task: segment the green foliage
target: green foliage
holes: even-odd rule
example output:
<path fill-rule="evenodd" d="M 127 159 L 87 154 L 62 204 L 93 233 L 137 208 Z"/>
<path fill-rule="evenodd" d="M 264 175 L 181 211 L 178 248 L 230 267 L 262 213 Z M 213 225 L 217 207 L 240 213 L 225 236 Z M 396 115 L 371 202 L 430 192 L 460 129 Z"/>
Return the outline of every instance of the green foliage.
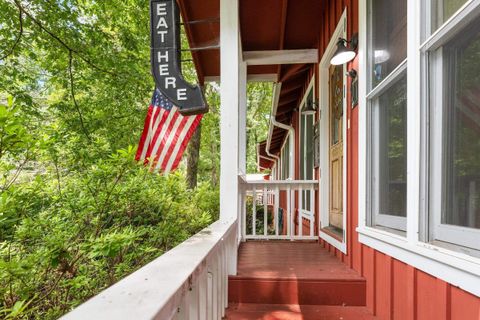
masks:
<path fill-rule="evenodd" d="M 219 92 L 216 84 L 205 88 L 211 111 L 203 117 L 198 186 L 194 191 L 185 186 L 184 168 L 166 177 L 151 173 L 133 160 L 148 105 L 154 86 L 150 71 L 149 28 L 149 2 L 145 0 L 117 0 L 105 1 L 83 0 L 54 1 L 36 0 L 2 0 L 0 4 L 0 318 L 15 319 L 55 319 L 66 312 L 186 239 L 218 218 L 219 202 L 218 184 L 220 172 Z M 248 168 L 255 172 L 255 143 L 265 138 L 271 98 L 271 84 L 257 84 L 249 86 L 248 141 Z M 188 81 L 195 82 L 195 71 L 191 62 L 185 62 L 183 72 Z M 183 52 L 182 59 L 191 59 L 191 53 Z M 182 40 L 185 47 L 187 40 L 183 34 Z"/>
<path fill-rule="evenodd" d="M 262 83 L 249 83 L 247 90 L 248 90 L 248 95 L 247 128 L 247 172 L 252 173 L 257 172 L 257 152 L 256 147 L 258 143 L 267 139 L 268 130 L 270 121 L 270 111 L 272 103 L 273 91 L 273 87 L 271 83 L 264 82 Z"/>
<path fill-rule="evenodd" d="M 67 1 L 21 0 L 0 1 L 0 319 L 55 319 L 69 310 L 183 241 L 218 218 L 218 164 L 219 145 L 212 149 L 208 140 L 203 142 L 201 153 L 203 166 L 197 190 L 187 190 L 183 169 L 166 177 L 154 174 L 133 161 L 136 145 L 140 136 L 147 108 L 154 86 L 150 71 L 149 28 L 149 4 L 148 0 L 110 1 L 73 0 Z M 218 144 L 218 94 L 214 88 L 207 88 L 213 111 L 204 118 L 204 134 Z M 192 63 L 186 63 L 183 74 L 192 82 L 196 78 Z M 192 59 L 187 52 L 184 59 Z"/>
<path fill-rule="evenodd" d="M 14 193 L 9 194 L 9 211 L 17 214 L 17 221 L 13 224 L 1 221 L 0 228 L 3 232 L 0 249 L 0 293 L 4 301 L 3 314 L 12 316 L 21 313 L 24 317 L 55 318 L 154 258 L 173 247 L 211 223 L 218 214 L 218 192 L 204 183 L 195 191 L 188 190 L 181 172 L 167 176 L 153 174 L 133 161 L 134 147 L 114 153 L 106 159 L 97 159 L 85 173 L 73 172 L 63 177 L 60 190 L 57 182 L 53 182 L 54 177 L 45 174 L 26 184 L 17 184 Z"/>

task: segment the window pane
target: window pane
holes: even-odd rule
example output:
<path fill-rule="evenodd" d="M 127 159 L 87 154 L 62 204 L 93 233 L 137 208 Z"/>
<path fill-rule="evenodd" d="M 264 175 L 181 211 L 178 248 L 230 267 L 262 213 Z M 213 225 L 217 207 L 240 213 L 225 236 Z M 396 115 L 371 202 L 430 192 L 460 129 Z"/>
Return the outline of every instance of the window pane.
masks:
<path fill-rule="evenodd" d="M 456 37 L 445 45 L 442 50 L 443 56 L 443 86 L 449 90 L 444 90 L 443 98 L 444 122 L 445 129 L 443 130 L 444 148 L 443 156 L 445 183 L 443 194 L 445 200 L 442 217 L 442 223 L 447 224 L 475 228 L 480 228 L 480 61 L 479 57 L 480 49 L 480 18 L 461 32 L 461 36 Z"/>
<path fill-rule="evenodd" d="M 371 48 L 369 51 L 369 57 L 372 75 L 372 89 L 396 68 L 406 57 L 407 47 L 407 0 L 371 0 L 371 12 L 370 16 L 371 26 Z"/>
<path fill-rule="evenodd" d="M 406 171 L 407 167 L 406 163 L 407 157 L 406 119 L 407 111 L 407 79 L 405 74 L 383 94 L 379 98 L 375 118 L 378 122 L 378 133 L 376 139 L 378 153 L 377 154 L 378 171 L 376 179 L 378 182 L 378 214 L 405 217 L 406 217 Z"/>
<path fill-rule="evenodd" d="M 313 142 L 313 115 L 307 115 L 306 118 L 306 137 L 305 141 L 306 145 L 306 169 L 305 167 L 306 173 L 305 177 L 308 181 L 309 180 L 313 179 L 313 148 L 314 150 Z"/>
<path fill-rule="evenodd" d="M 300 136 L 300 156 L 300 179 L 304 179 L 305 178 L 304 174 L 305 162 L 305 123 L 305 116 L 300 116 L 301 127 Z"/>
<path fill-rule="evenodd" d="M 432 22 L 432 34 L 436 30 L 445 22 L 469 0 L 432 0 L 431 3 L 432 12 L 431 16 Z"/>

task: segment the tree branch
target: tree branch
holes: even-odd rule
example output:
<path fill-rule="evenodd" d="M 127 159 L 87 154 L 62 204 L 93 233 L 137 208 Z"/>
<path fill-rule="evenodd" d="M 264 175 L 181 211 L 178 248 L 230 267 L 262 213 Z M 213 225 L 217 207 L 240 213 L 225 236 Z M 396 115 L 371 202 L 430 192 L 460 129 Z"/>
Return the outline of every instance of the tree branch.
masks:
<path fill-rule="evenodd" d="M 23 14 L 22 9 L 21 7 L 17 7 L 19 8 L 19 33 L 13 45 L 5 54 L 5 55 L 0 58 L 0 60 L 4 60 L 13 53 L 15 49 L 19 43 L 23 35 Z"/>
<path fill-rule="evenodd" d="M 74 79 L 72 70 L 73 60 L 73 54 L 72 50 L 69 50 L 69 62 L 68 67 L 70 82 L 70 89 L 73 102 L 77 112 L 79 116 L 80 123 L 83 131 L 88 140 L 91 141 L 91 138 L 88 131 L 85 126 L 83 116 L 80 109 L 75 96 L 74 83 Z"/>
<path fill-rule="evenodd" d="M 116 76 L 114 72 L 104 69 L 98 66 L 90 60 L 82 55 L 81 55 L 79 51 L 75 49 L 70 46 L 63 40 L 58 36 L 49 30 L 37 19 L 30 13 L 23 8 L 19 0 L 14 0 L 15 4 L 19 9 L 22 12 L 33 21 L 36 25 L 59 43 L 70 52 L 75 54 L 83 61 L 89 65 L 93 68 L 97 70 L 111 75 Z"/>

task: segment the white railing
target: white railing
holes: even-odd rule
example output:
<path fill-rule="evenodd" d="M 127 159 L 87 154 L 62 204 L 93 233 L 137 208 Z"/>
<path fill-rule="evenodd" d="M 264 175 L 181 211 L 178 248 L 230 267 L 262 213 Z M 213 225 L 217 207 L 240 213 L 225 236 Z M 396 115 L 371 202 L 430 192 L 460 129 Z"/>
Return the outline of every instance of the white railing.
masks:
<path fill-rule="evenodd" d="M 316 239 L 315 228 L 315 217 L 314 213 L 315 203 L 315 191 L 318 187 L 318 181 L 314 180 L 305 181 L 291 180 L 273 180 L 247 181 L 241 178 L 241 190 L 242 194 L 240 206 L 242 239 L 276 239 L 305 240 Z M 304 227 L 304 223 L 308 224 L 309 230 L 305 232 Z"/>
<path fill-rule="evenodd" d="M 221 320 L 225 315 L 225 309 L 228 303 L 228 275 L 236 274 L 238 242 L 236 221 L 217 221 L 208 227 L 158 258 L 99 294 L 61 318 L 65 320 L 88 319 L 102 320 L 107 319 L 123 319 L 127 320 L 159 319 L 163 320 L 178 319 Z"/>

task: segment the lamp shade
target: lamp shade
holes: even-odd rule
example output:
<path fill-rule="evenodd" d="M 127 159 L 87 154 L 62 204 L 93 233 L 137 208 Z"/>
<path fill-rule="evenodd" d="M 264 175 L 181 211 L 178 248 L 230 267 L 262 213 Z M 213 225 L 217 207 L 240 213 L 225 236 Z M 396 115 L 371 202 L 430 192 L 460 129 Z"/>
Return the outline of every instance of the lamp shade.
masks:
<path fill-rule="evenodd" d="M 332 65 L 341 65 L 346 63 L 354 59 L 356 55 L 355 51 L 353 49 L 345 47 L 345 42 L 347 42 L 343 39 L 340 39 L 337 44 L 337 49 L 330 62 L 331 62 Z"/>

